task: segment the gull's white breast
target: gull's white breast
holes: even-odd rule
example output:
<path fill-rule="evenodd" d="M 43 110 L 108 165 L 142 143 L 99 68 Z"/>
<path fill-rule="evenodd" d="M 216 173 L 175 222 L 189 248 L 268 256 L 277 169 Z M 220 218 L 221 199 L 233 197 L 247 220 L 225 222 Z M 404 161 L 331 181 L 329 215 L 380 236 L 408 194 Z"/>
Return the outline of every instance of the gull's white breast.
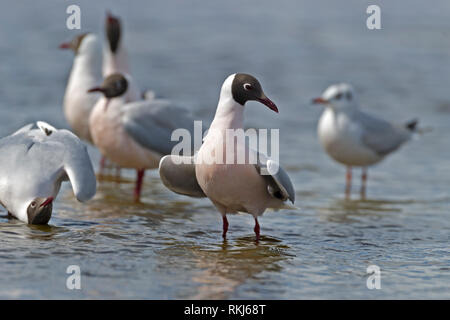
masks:
<path fill-rule="evenodd" d="M 323 113 L 319 121 L 318 128 L 318 134 L 321 145 L 330 156 L 336 161 L 348 166 L 368 166 L 380 161 L 383 157 L 365 146 L 362 140 L 363 128 L 360 124 L 353 120 L 350 115 L 345 112 L 336 111 L 330 108 L 326 108 Z"/>

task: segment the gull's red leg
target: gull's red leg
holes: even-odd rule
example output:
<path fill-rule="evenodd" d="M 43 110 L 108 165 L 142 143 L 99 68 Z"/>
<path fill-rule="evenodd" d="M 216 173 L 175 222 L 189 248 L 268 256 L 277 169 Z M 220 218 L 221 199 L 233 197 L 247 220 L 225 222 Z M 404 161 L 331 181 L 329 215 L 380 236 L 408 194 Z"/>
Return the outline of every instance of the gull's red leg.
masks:
<path fill-rule="evenodd" d="M 351 166 L 349 166 L 347 167 L 346 178 L 346 198 L 348 199 L 350 198 L 351 188 L 352 173 L 352 169 Z"/>
<path fill-rule="evenodd" d="M 100 177 L 103 175 L 104 167 L 105 169 L 106 158 L 103 156 L 102 155 L 99 163 L 99 175 Z"/>
<path fill-rule="evenodd" d="M 260 238 L 260 226 L 258 221 L 256 217 L 255 218 L 255 225 L 254 230 L 256 237 L 256 241 L 258 242 Z"/>
<path fill-rule="evenodd" d="M 227 218 L 225 214 L 223 217 L 223 232 L 222 236 L 225 240 L 226 236 L 228 229 L 229 224 Z"/>
<path fill-rule="evenodd" d="M 115 171 L 116 169 L 115 176 L 118 183 L 121 177 L 121 168 L 118 166 L 116 166 Z"/>
<path fill-rule="evenodd" d="M 135 188 L 134 195 L 134 199 L 137 203 L 138 202 L 140 201 L 140 197 L 143 181 L 145 170 L 146 169 L 140 169 L 138 170 L 137 171 L 137 176 Z"/>
<path fill-rule="evenodd" d="M 366 166 L 362 168 L 362 172 L 361 181 L 362 181 L 361 186 L 361 198 L 364 199 L 366 198 L 366 186 L 368 175 Z"/>

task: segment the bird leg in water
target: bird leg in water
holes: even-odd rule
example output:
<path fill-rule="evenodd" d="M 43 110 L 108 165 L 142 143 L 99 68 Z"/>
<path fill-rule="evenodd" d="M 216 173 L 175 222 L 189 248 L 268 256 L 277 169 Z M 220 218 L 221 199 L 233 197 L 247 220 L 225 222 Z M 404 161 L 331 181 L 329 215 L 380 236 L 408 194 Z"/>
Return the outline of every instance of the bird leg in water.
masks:
<path fill-rule="evenodd" d="M 349 166 L 347 167 L 346 178 L 346 198 L 348 199 L 350 198 L 351 188 L 352 173 L 352 169 L 351 166 Z"/>
<path fill-rule="evenodd" d="M 103 156 L 102 155 L 99 163 L 99 169 L 98 176 L 99 180 L 102 180 L 103 176 L 104 168 L 105 170 L 106 158 Z"/>
<path fill-rule="evenodd" d="M 143 181 L 145 170 L 146 169 L 140 169 L 138 170 L 137 171 L 137 176 L 135 188 L 134 195 L 134 199 L 137 203 L 138 202 L 140 201 L 140 197 Z"/>
<path fill-rule="evenodd" d="M 229 224 L 227 218 L 225 214 L 223 217 L 223 232 L 222 236 L 225 240 L 226 236 L 228 229 Z"/>
<path fill-rule="evenodd" d="M 254 230 L 256 237 L 256 242 L 258 242 L 260 238 L 260 227 L 257 219 L 255 216 L 255 225 Z"/>
<path fill-rule="evenodd" d="M 366 184 L 368 175 L 367 173 L 367 169 L 368 168 L 364 167 L 362 169 L 361 182 L 362 180 L 361 187 L 361 199 L 365 199 L 366 197 Z"/>
<path fill-rule="evenodd" d="M 116 166 L 115 169 L 115 174 L 116 182 L 120 182 L 121 174 L 121 168 L 118 166 Z"/>

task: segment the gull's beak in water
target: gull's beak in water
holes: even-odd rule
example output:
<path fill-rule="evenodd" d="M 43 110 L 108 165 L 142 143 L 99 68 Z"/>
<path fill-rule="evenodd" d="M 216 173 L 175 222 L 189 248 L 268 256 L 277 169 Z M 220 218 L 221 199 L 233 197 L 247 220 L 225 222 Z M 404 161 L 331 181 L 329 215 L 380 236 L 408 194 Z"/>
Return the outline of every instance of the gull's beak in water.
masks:
<path fill-rule="evenodd" d="M 323 97 L 319 97 L 312 100 L 313 105 L 314 104 L 328 104 L 328 100 L 321 98 Z"/>
<path fill-rule="evenodd" d="M 52 203 L 54 199 L 53 197 L 50 197 L 46 199 L 40 206 L 40 207 L 44 207 L 48 205 L 48 204 L 52 204 Z"/>
<path fill-rule="evenodd" d="M 51 217 L 53 205 L 52 206 L 54 198 L 53 197 L 49 197 L 47 198 L 42 198 L 41 203 L 33 210 L 27 211 L 28 219 L 28 223 L 31 224 L 47 224 Z"/>
<path fill-rule="evenodd" d="M 277 106 L 268 98 L 264 95 L 256 100 L 265 105 L 270 109 L 277 113 L 279 112 Z"/>

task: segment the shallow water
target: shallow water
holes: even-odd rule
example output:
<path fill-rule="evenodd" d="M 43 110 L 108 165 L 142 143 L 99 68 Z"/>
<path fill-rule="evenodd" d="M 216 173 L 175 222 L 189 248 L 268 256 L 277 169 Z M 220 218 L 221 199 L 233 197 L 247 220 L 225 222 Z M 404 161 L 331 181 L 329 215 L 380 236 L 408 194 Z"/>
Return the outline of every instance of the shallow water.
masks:
<path fill-rule="evenodd" d="M 448 140 L 450 132 L 450 20 L 450 3 L 444 0 L 434 1 L 432 6 L 422 1 L 377 1 L 382 11 L 382 30 L 369 31 L 365 26 L 367 2 L 354 0 L 339 4 L 334 1 L 264 1 L 188 2 L 177 0 L 107 4 L 103 1 L 79 1 L 82 12 L 82 31 L 100 31 L 106 7 L 123 17 L 133 73 L 143 88 L 150 88 L 192 110 L 199 119 L 210 121 L 214 114 L 220 84 L 227 75 L 238 71 L 255 74 L 281 111 L 277 115 L 252 102 L 246 108 L 247 126 L 262 128 L 280 128 L 282 165 L 287 169 L 296 188 L 297 209 L 266 213 L 261 219 L 262 238 L 259 244 L 254 242 L 253 219 L 248 215 L 231 216 L 228 240 L 223 242 L 221 236 L 221 219 L 209 201 L 177 196 L 162 186 L 155 171 L 146 175 L 142 204 L 132 203 L 134 172 L 124 172 L 125 182 L 103 181 L 93 201 L 81 204 L 74 200 L 69 184 L 63 188 L 55 204 L 54 213 L 49 226 L 30 226 L 0 217 L 0 298 L 208 298 L 252 299 L 361 298 L 450 298 L 450 225 L 449 212 L 450 150 Z M 66 127 L 61 104 L 72 55 L 56 50 L 58 43 L 70 39 L 76 32 L 65 29 L 66 3 L 5 0 L 0 13 L 0 133 L 3 137 L 29 121 L 45 120 L 58 127 Z M 331 161 L 320 148 L 314 131 L 321 110 L 308 103 L 326 87 L 337 80 L 354 83 L 364 109 L 394 121 L 404 121 L 417 117 L 424 127 L 432 127 L 432 131 L 412 141 L 369 172 L 368 201 L 358 200 L 359 172 L 355 171 L 353 201 L 343 200 L 345 168 Z M 367 267 L 374 264 L 381 268 L 381 290 L 367 290 Z M 82 290 L 67 290 L 68 265 L 80 265 Z M 97 162 L 98 154 L 92 149 L 93 160 Z"/>

